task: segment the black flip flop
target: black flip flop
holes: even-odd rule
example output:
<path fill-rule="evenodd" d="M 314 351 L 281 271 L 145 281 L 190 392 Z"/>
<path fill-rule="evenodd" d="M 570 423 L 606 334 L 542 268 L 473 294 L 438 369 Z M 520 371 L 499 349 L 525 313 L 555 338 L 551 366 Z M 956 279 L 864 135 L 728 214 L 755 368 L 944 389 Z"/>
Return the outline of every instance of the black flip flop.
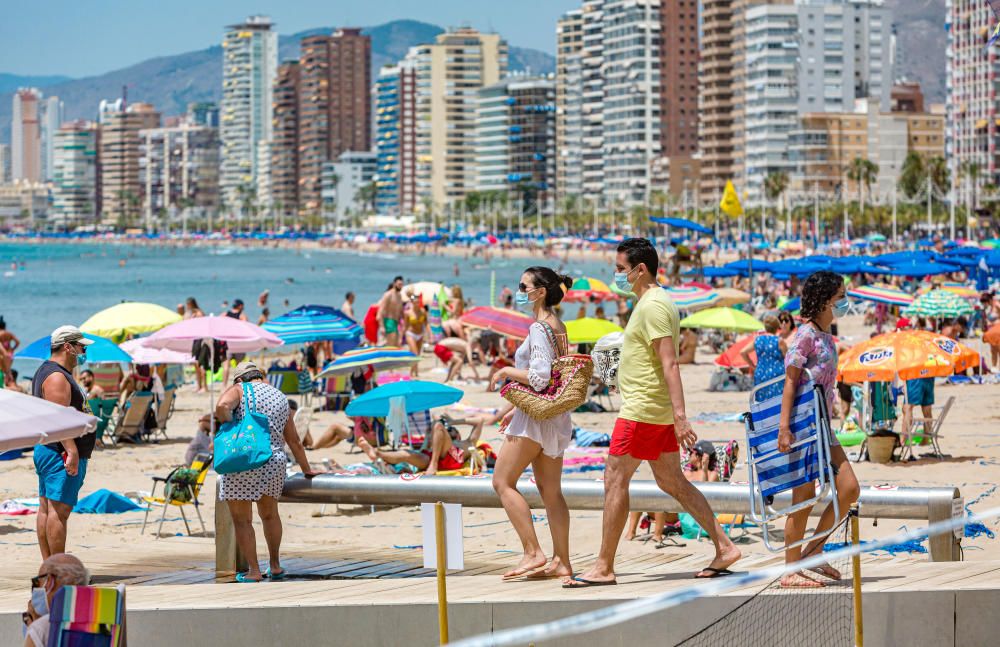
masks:
<path fill-rule="evenodd" d="M 607 581 L 598 581 L 590 580 L 577 576 L 572 576 L 571 581 L 580 582 L 580 585 L 567 584 L 563 584 L 561 588 L 568 589 L 580 589 L 598 586 L 604 586 L 617 585 L 617 580 Z"/>
<path fill-rule="evenodd" d="M 698 573 L 707 571 L 712 574 L 704 576 L 695 575 L 695 579 L 712 579 L 732 575 L 733 572 L 725 568 L 719 569 L 712 567 L 705 567 Z"/>

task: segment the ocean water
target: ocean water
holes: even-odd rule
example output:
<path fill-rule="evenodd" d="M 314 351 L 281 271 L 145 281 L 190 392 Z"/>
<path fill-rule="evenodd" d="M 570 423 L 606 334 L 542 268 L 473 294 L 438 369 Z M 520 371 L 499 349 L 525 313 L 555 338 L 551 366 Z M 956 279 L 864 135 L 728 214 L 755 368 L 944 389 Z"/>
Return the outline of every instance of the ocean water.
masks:
<path fill-rule="evenodd" d="M 269 307 L 272 318 L 303 304 L 341 305 L 348 289 L 356 293 L 355 313 L 361 318 L 370 304 L 379 298 L 395 275 L 404 275 L 407 283 L 424 280 L 459 284 L 475 306 L 489 302 L 491 271 L 496 273 L 497 294 L 506 285 L 515 290 L 523 268 L 533 264 L 560 265 L 542 259 L 492 259 L 488 265 L 479 257 L 466 258 L 432 255 L 367 254 L 346 250 L 308 250 L 201 246 L 184 248 L 98 244 L 0 244 L 0 313 L 24 346 L 62 324 L 80 325 L 93 314 L 122 301 L 148 301 L 172 309 L 192 295 L 206 313 L 223 313 L 223 301 L 245 300 L 248 319 L 255 323 L 262 309 L 256 304 L 259 293 L 270 289 Z M 613 270 L 608 263 L 573 261 L 563 270 L 574 276 L 594 276 L 610 283 Z M 568 316 L 576 316 L 576 304 L 567 305 Z M 452 269 L 457 262 L 460 274 L 456 278 Z"/>

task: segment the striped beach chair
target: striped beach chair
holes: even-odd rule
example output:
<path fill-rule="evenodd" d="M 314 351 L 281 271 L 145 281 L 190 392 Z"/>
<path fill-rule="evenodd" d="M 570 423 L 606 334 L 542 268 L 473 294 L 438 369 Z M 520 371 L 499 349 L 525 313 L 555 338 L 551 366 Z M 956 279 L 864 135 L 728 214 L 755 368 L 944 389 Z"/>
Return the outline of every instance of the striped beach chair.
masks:
<path fill-rule="evenodd" d="M 83 586 L 64 586 L 55 593 L 50 610 L 50 631 L 46 647 L 126 647 L 125 585 L 114 588 Z"/>
<path fill-rule="evenodd" d="M 772 552 L 807 543 L 832 532 L 833 528 L 821 534 L 814 534 L 790 545 L 771 545 L 769 525 L 786 516 L 832 497 L 835 518 L 840 518 L 835 487 L 834 473 L 830 456 L 830 423 L 822 388 L 815 385 L 811 380 L 800 386 L 795 398 L 790 427 L 794 437 L 790 452 L 780 452 L 777 447 L 782 395 L 778 394 L 758 402 L 755 397 L 757 392 L 784 381 L 783 375 L 756 386 L 750 393 L 750 410 L 745 416 L 748 453 L 748 468 L 751 491 L 751 519 L 762 527 L 765 546 Z M 816 495 L 804 501 L 780 506 L 776 504 L 776 496 L 808 483 L 817 483 Z"/>

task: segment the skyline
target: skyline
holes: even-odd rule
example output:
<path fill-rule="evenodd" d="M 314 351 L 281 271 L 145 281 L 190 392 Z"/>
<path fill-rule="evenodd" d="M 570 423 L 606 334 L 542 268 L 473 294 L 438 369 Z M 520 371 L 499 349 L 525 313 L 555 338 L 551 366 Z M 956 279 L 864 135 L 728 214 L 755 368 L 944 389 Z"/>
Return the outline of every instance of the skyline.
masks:
<path fill-rule="evenodd" d="M 216 0 L 209 3 L 184 0 L 167 4 L 153 3 L 137 5 L 123 0 L 97 0 L 85 3 L 60 0 L 43 4 L 13 4 L 5 6 L 0 31 L 0 72 L 27 76 L 62 75 L 78 78 L 96 75 L 161 56 L 168 56 L 221 44 L 225 26 L 240 21 L 252 14 L 270 15 L 279 34 L 287 35 L 322 26 L 370 27 L 396 20 L 410 19 L 446 27 L 468 24 L 479 29 L 498 32 L 512 45 L 536 49 L 555 55 L 555 22 L 560 14 L 579 5 L 578 0 L 506 0 L 503 4 L 481 0 L 440 0 L 420 5 L 404 0 L 380 0 L 362 5 L 340 1 L 333 7 L 319 0 L 294 0 L 257 6 L 236 0 Z"/>

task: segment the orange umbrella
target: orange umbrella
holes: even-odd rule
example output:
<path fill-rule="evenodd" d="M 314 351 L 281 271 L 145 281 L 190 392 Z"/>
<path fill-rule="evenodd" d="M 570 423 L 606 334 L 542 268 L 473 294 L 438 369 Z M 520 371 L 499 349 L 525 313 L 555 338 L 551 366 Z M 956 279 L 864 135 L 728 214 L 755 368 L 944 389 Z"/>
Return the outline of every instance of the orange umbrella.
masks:
<path fill-rule="evenodd" d="M 930 334 L 922 334 L 915 331 L 900 331 L 881 335 L 858 344 L 842 354 L 838 362 L 838 379 L 848 382 L 875 382 L 890 381 L 897 375 L 904 380 L 952 375 L 955 370 L 965 370 L 971 363 L 978 363 L 978 353 L 946 337 Z"/>
<path fill-rule="evenodd" d="M 743 359 L 741 355 L 742 350 L 749 344 L 752 344 L 755 338 L 764 333 L 754 333 L 743 337 L 738 340 L 716 358 L 714 363 L 719 366 L 738 369 L 747 368 L 748 364 Z M 756 354 L 753 350 L 750 355 L 756 360 Z"/>

